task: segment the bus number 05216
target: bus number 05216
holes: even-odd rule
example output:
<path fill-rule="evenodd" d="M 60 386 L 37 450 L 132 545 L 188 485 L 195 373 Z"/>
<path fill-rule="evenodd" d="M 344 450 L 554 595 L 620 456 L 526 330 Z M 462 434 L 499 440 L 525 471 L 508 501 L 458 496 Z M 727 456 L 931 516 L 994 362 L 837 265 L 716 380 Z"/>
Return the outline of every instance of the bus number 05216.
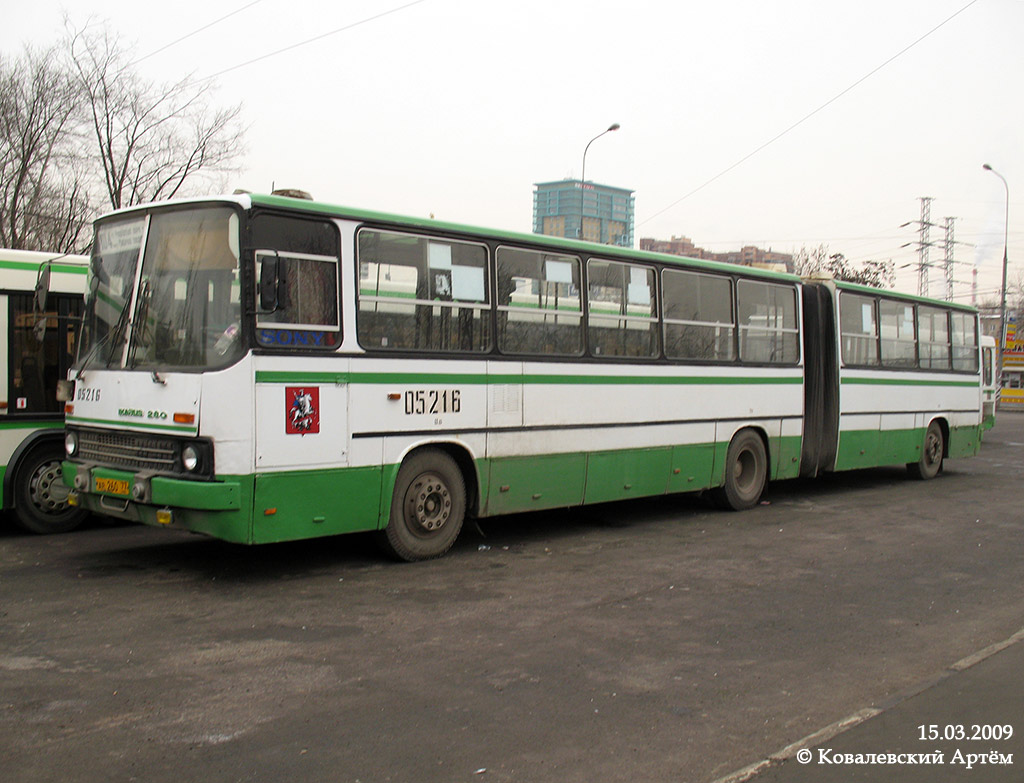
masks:
<path fill-rule="evenodd" d="M 460 389 L 448 390 L 438 390 L 407 390 L 404 395 L 405 415 L 459 413 L 461 409 Z"/>

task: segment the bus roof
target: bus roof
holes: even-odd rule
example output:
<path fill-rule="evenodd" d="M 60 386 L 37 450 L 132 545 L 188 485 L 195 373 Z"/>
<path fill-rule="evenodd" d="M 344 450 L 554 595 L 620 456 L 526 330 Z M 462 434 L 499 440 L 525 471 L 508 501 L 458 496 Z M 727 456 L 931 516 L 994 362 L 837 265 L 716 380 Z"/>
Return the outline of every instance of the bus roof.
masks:
<path fill-rule="evenodd" d="M 287 210 L 348 220 L 373 222 L 398 229 L 416 229 L 445 232 L 478 239 L 492 239 L 544 247 L 563 251 L 615 259 L 641 261 L 656 261 L 666 264 L 795 283 L 801 281 L 797 275 L 714 261 L 658 253 L 558 237 L 486 228 L 426 218 L 404 216 L 372 210 L 361 209 L 278 195 L 250 194 L 236 194 L 201 198 L 192 198 L 138 205 L 102 215 L 101 220 L 146 209 L 193 204 L 225 202 L 238 204 L 244 209 L 258 207 Z"/>
<path fill-rule="evenodd" d="M 934 299 L 887 289 L 882 289 L 839 280 L 833 281 L 838 289 L 873 295 L 883 295 L 889 298 L 893 298 L 911 302 L 957 309 L 973 313 L 977 313 L 977 308 L 970 305 Z"/>
<path fill-rule="evenodd" d="M 664 263 L 791 282 L 799 282 L 799 277 L 791 274 L 706 260 L 664 254 L 553 236 L 484 228 L 426 218 L 409 217 L 369 210 L 363 210 L 282 196 L 250 194 L 251 204 L 256 206 L 306 211 L 351 220 L 376 222 L 396 226 L 454 233 L 474 238 L 504 240 L 521 244 L 539 245 L 564 251 L 624 260 L 655 260 Z"/>
<path fill-rule="evenodd" d="M 138 205 L 102 217 L 155 207 L 216 202 L 236 203 L 244 208 L 259 207 L 310 213 L 348 220 L 380 223 L 396 228 L 421 229 L 453 233 L 466 237 L 501 240 L 614 259 L 657 261 L 664 264 L 794 283 L 803 282 L 799 275 L 721 262 L 647 251 L 553 236 L 486 228 L 419 217 L 413 217 L 343 206 L 288 196 L 245 193 L 201 198 L 192 198 Z M 939 300 L 837 280 L 814 282 L 832 282 L 838 288 L 877 295 L 881 294 L 909 301 L 950 307 L 970 312 L 978 312 L 973 306 Z"/>
<path fill-rule="evenodd" d="M 53 272 L 66 272 L 74 274 L 83 274 L 87 272 L 89 260 L 88 256 L 39 251 L 20 250 L 0 248 L 0 269 L 37 270 L 44 262 L 53 261 Z"/>
<path fill-rule="evenodd" d="M 57 293 L 84 294 L 89 263 L 88 256 L 0 248 L 0 288 L 12 291 L 32 292 L 37 284 L 41 267 L 50 261 L 50 274 L 49 291 Z"/>

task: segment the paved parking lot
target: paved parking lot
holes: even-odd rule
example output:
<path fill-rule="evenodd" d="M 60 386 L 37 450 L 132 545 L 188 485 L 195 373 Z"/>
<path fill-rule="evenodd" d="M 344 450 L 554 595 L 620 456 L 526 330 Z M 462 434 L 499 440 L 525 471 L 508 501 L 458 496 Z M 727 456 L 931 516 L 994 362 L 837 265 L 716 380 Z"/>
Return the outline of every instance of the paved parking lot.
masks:
<path fill-rule="evenodd" d="M 1024 626 L 1024 499 L 1020 477 L 1024 454 L 1024 415 L 1005 414 L 988 436 L 981 457 L 951 462 L 937 481 L 912 482 L 899 467 L 774 485 L 759 508 L 740 514 L 713 511 L 697 497 L 677 497 L 483 521 L 468 528 L 450 557 L 406 566 L 385 561 L 365 538 L 355 537 L 246 549 L 167 530 L 99 524 L 66 536 L 26 537 L 7 525 L 0 534 L 0 746 L 5 781 L 411 781 L 719 781 L 858 711 L 906 704 L 903 695 L 927 689 L 955 662 L 1011 637 Z M 856 780 L 826 770 L 806 780 Z M 1023 704 L 1015 677 L 1002 692 Z M 1006 780 L 1021 779 L 1019 766 L 1005 768 Z"/>

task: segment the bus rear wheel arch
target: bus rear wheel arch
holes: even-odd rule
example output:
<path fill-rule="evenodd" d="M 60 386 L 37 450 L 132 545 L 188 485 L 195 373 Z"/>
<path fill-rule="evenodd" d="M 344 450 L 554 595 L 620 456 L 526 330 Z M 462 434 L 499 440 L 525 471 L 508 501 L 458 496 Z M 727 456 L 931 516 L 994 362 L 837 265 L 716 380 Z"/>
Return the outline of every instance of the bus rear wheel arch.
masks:
<path fill-rule="evenodd" d="M 920 459 L 915 463 L 908 463 L 907 468 L 910 475 L 916 479 L 927 480 L 936 477 L 941 470 L 947 446 L 946 431 L 939 420 L 932 420 L 926 430 L 922 446 Z"/>
<path fill-rule="evenodd" d="M 757 504 L 766 485 L 768 474 L 768 458 L 764 440 L 756 430 L 748 428 L 736 433 L 729 445 L 726 456 L 723 485 L 712 490 L 712 496 L 717 505 L 722 508 L 737 511 L 750 508 Z"/>
<path fill-rule="evenodd" d="M 402 463 L 395 481 L 388 525 L 378 534 L 380 543 L 387 552 L 398 559 L 410 562 L 440 557 L 453 546 L 462 528 L 466 511 L 466 487 L 462 472 L 454 459 L 442 450 L 429 448 L 414 452 Z"/>

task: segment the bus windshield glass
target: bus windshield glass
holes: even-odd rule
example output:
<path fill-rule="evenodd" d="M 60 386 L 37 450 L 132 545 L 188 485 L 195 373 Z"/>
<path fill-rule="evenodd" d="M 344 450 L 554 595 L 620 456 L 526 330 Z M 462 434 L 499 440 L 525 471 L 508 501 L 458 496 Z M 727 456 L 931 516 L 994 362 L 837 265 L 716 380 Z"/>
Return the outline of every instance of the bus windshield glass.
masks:
<path fill-rule="evenodd" d="M 98 225 L 92 264 L 92 278 L 87 303 L 86 330 L 80 354 L 80 366 L 125 366 L 130 369 L 194 371 L 225 366 L 237 360 L 241 353 L 241 318 L 237 214 L 229 207 L 216 206 L 153 212 L 149 216 L 123 218 Z"/>

